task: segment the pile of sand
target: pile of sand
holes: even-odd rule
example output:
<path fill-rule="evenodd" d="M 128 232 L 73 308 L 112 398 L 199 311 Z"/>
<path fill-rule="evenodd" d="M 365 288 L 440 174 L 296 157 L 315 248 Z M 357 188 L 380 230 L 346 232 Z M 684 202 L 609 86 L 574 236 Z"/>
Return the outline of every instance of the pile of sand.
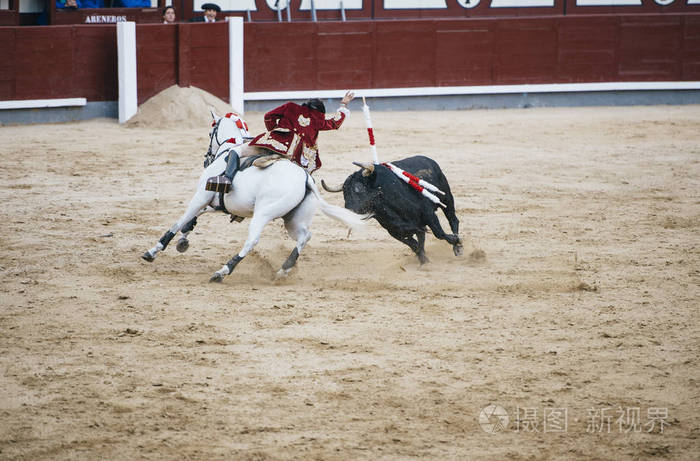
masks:
<path fill-rule="evenodd" d="M 169 128 L 176 126 L 183 128 L 194 128 L 206 126 L 211 122 L 210 107 L 214 108 L 220 116 L 231 111 L 231 107 L 228 103 L 205 91 L 195 87 L 189 87 L 185 88 L 174 85 L 161 92 L 148 100 L 138 108 L 138 113 L 125 124 L 130 127 Z"/>

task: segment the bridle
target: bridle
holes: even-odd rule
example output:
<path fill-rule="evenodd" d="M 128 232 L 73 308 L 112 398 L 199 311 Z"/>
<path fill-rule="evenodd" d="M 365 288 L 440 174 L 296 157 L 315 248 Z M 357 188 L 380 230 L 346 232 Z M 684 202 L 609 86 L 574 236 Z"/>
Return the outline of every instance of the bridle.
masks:
<path fill-rule="evenodd" d="M 252 139 L 253 138 L 243 135 L 247 133 L 248 127 L 246 123 L 237 116 L 237 114 L 229 113 L 212 124 L 213 129 L 210 135 L 210 141 L 208 150 L 205 156 L 204 166 L 205 168 L 211 164 L 218 156 L 228 152 L 228 149 L 218 153 L 218 151 L 224 143 L 231 143 L 235 145 L 241 144 Z M 232 116 L 236 117 L 235 123 L 237 128 L 241 131 L 241 138 L 231 138 L 221 141 L 218 138 L 219 126 L 224 118 L 231 118 Z M 217 144 L 215 152 L 212 147 L 214 140 Z"/>
<path fill-rule="evenodd" d="M 213 123 L 213 129 L 210 135 L 210 141 L 208 150 L 205 155 L 204 167 L 206 168 L 210 164 L 215 160 L 215 154 L 212 149 L 212 144 L 215 139 L 218 145 L 217 147 L 217 151 L 221 144 L 218 139 L 218 133 L 219 125 L 222 119 L 219 119 L 219 121 Z"/>

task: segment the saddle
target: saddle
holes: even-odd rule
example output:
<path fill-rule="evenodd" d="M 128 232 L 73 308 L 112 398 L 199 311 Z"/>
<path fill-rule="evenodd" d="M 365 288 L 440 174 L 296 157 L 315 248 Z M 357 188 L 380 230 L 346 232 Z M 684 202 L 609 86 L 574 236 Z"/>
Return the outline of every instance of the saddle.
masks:
<path fill-rule="evenodd" d="M 244 158 L 239 169 L 239 171 L 244 169 L 252 165 L 261 169 L 264 169 L 276 162 L 288 158 L 283 155 L 276 153 L 271 152 L 269 153 L 261 154 L 248 157 L 244 157 Z"/>
<path fill-rule="evenodd" d="M 241 171 L 253 166 L 263 169 L 268 167 L 277 161 L 285 159 L 287 157 L 277 153 L 271 152 L 245 157 L 240 161 L 237 171 Z M 208 190 L 219 193 L 219 205 L 215 209 L 218 211 L 228 212 L 224 206 L 224 195 L 230 191 L 231 181 L 226 177 L 222 175 L 209 178 L 205 187 Z M 231 215 L 231 221 L 241 222 L 244 218 L 239 216 Z"/>
<path fill-rule="evenodd" d="M 270 152 L 270 153 L 261 154 L 245 157 L 241 160 L 236 171 L 241 171 L 253 166 L 263 169 L 268 167 L 275 162 L 287 158 L 284 156 L 277 153 Z M 223 175 L 213 177 L 209 178 L 206 184 L 206 190 L 217 192 L 223 194 L 229 191 L 232 183 L 230 179 Z M 227 157 L 225 161 L 229 161 Z"/>

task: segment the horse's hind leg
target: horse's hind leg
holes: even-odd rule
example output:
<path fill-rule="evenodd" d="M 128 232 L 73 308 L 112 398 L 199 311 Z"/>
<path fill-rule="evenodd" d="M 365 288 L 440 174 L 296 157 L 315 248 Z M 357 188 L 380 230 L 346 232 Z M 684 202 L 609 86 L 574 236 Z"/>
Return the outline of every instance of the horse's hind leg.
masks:
<path fill-rule="evenodd" d="M 230 260 L 218 271 L 210 278 L 209 282 L 222 282 L 224 277 L 230 274 L 236 266 L 253 248 L 257 243 L 264 227 L 270 220 L 274 219 L 274 216 L 255 214 L 250 222 L 248 230 L 248 236 L 242 250 Z"/>
<path fill-rule="evenodd" d="M 151 263 L 154 260 L 158 252 L 163 251 L 178 231 L 195 218 L 201 211 L 205 207 L 210 203 L 216 193 L 204 190 L 199 190 L 192 199 L 186 211 L 174 225 L 165 233 L 154 247 L 144 253 L 141 258 Z"/>
<path fill-rule="evenodd" d="M 284 217 L 285 227 L 290 237 L 296 240 L 297 244 L 276 274 L 276 277 L 285 277 L 295 265 L 298 258 L 301 252 L 310 239 L 312 234 L 309 228 L 316 209 L 316 202 L 314 197 L 309 194 L 301 204 L 286 216 Z"/>

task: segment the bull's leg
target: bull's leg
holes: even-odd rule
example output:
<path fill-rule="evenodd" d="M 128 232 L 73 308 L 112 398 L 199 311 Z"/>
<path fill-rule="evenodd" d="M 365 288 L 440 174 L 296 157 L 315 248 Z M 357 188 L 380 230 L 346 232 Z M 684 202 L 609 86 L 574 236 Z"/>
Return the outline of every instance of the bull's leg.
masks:
<path fill-rule="evenodd" d="M 459 221 L 456 215 L 456 211 L 454 203 L 454 199 L 452 195 L 448 190 L 443 200 L 446 206 L 443 211 L 448 221 L 453 234 L 457 236 L 458 240 L 458 244 L 453 244 L 453 251 L 456 256 L 460 256 L 463 251 L 463 247 L 462 242 L 460 237 L 459 239 Z"/>
<path fill-rule="evenodd" d="M 422 265 L 430 261 L 429 260 L 426 255 L 424 246 L 425 244 L 425 231 L 417 231 L 416 234 L 418 245 L 419 250 L 417 253 L 418 258 L 421 265 Z"/>
<path fill-rule="evenodd" d="M 412 234 L 408 235 L 395 231 L 389 230 L 390 235 L 396 239 L 410 247 L 417 256 L 421 265 L 425 264 L 429 261 L 425 254 L 424 248 L 425 236 L 425 231 L 420 231 L 416 232 L 418 240 L 415 239 Z"/>
<path fill-rule="evenodd" d="M 454 199 L 451 194 L 448 193 L 443 199 L 444 204 L 445 203 L 446 207 L 442 209 L 448 221 L 453 234 L 458 235 L 459 233 L 459 221 L 456 215 L 456 211 L 454 203 Z"/>
<path fill-rule="evenodd" d="M 440 223 L 436 215 L 433 213 L 427 218 L 427 224 L 437 239 L 445 240 L 453 246 L 453 250 L 456 255 L 460 255 L 462 251 L 462 244 L 461 240 L 458 235 L 454 234 L 446 234 L 442 228 Z"/>
<path fill-rule="evenodd" d="M 213 198 L 215 193 L 203 190 L 199 190 L 191 200 L 186 211 L 170 229 L 165 233 L 154 247 L 144 253 L 141 258 L 151 263 L 154 260 L 158 252 L 163 251 L 178 231 L 195 218 L 199 214 L 201 210 L 209 204 Z"/>
<path fill-rule="evenodd" d="M 222 282 L 224 277 L 230 274 L 236 266 L 254 247 L 257 243 L 264 227 L 270 220 L 274 219 L 274 216 L 270 216 L 266 214 L 254 214 L 249 225 L 248 232 L 248 236 L 242 250 L 235 257 L 230 260 L 218 271 L 210 278 L 209 282 Z"/>

